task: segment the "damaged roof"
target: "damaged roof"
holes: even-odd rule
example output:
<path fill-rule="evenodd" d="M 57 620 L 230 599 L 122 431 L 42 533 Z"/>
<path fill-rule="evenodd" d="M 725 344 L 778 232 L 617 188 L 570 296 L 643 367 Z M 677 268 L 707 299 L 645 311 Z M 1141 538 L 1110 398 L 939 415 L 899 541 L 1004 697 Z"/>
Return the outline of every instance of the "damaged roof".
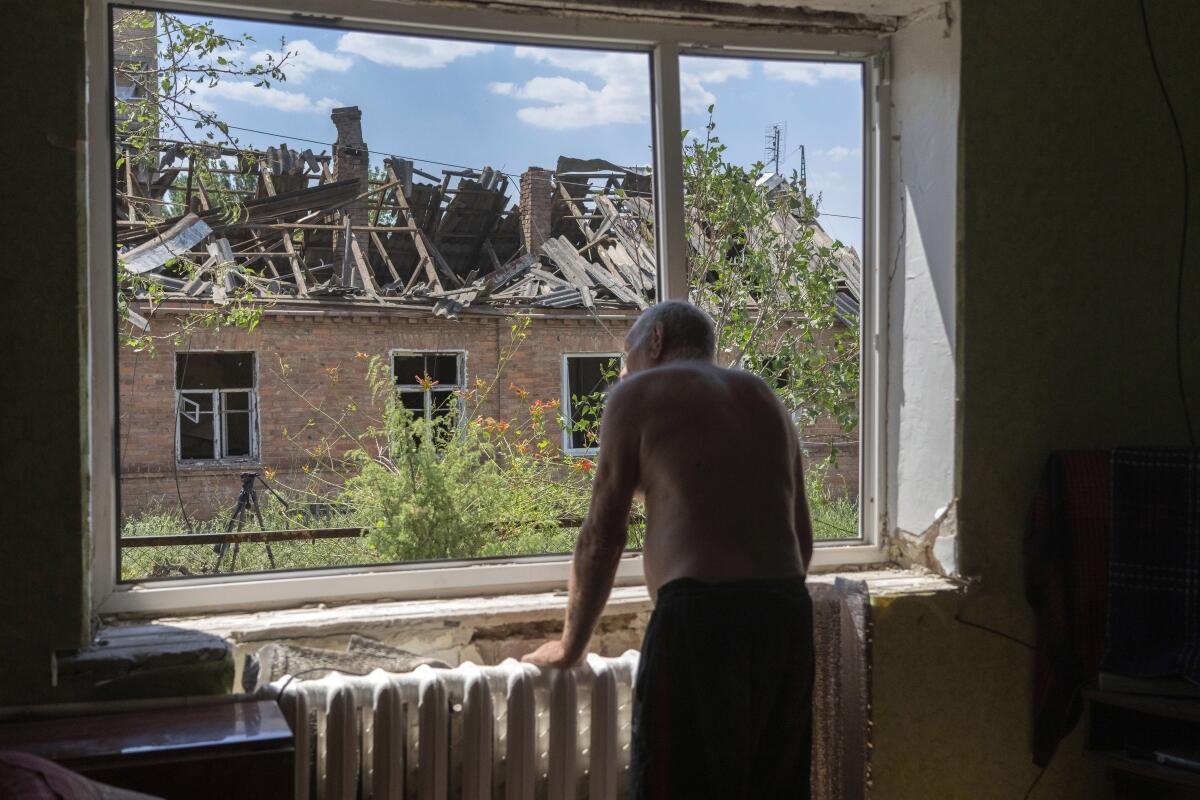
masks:
<path fill-rule="evenodd" d="M 117 243 L 124 268 L 169 296 L 225 303 L 230 293 L 248 291 L 264 300 L 329 298 L 376 305 L 427 306 L 433 315 L 452 317 L 471 307 L 611 310 L 647 308 L 656 295 L 656 263 L 652 243 L 652 192 L 649 174 L 595 159 L 560 158 L 554 170 L 530 170 L 522 180 L 521 192 L 549 195 L 509 204 L 509 176 L 495 170 L 444 170 L 440 177 L 415 168 L 412 162 L 389 157 L 370 180 L 362 156 L 358 174 L 332 156 L 293 151 L 286 145 L 261 151 L 213 148 L 206 167 L 196 170 L 196 151 L 162 140 L 153 159 L 126 159 L 117 176 Z M 839 312 L 856 315 L 861 291 L 861 268 L 852 247 L 834 250 L 845 278 L 838 299 Z M 796 241 L 810 228 L 817 246 L 833 248 L 834 242 L 817 223 L 782 214 L 775 224 L 778 232 Z"/>

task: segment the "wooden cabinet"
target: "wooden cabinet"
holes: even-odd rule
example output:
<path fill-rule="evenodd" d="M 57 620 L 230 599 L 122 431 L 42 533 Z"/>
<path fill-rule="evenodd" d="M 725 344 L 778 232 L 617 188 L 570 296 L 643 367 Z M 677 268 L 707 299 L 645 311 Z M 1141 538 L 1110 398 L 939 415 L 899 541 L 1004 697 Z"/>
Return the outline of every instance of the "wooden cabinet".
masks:
<path fill-rule="evenodd" d="M 1089 714 L 1088 749 L 1091 756 L 1100 759 L 1108 768 L 1116 800 L 1200 800 L 1200 772 L 1159 764 L 1156 754 L 1165 748 L 1200 743 L 1200 700 L 1088 689 L 1084 692 Z"/>

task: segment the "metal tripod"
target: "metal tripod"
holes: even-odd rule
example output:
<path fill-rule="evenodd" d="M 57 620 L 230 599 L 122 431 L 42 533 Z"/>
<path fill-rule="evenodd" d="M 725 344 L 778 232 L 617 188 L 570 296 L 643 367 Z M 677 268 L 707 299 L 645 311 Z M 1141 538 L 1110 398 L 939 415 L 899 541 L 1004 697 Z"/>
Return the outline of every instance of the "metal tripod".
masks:
<path fill-rule="evenodd" d="M 226 533 L 233 532 L 236 525 L 236 531 L 242 532 L 246 509 L 251 507 L 261 529 L 266 531 L 254 483 L 257 479 L 270 494 L 274 496 L 286 511 L 289 504 L 255 471 L 240 473 L 242 484 L 235 508 L 225 528 Z M 222 560 L 229 547 L 228 541 L 213 546 L 217 556 L 217 560 L 212 569 L 213 574 L 219 571 Z M 234 541 L 230 567 L 230 572 L 236 569 L 236 560 L 239 550 L 239 543 Z M 265 541 L 266 550 L 271 568 L 276 567 L 270 543 Z"/>

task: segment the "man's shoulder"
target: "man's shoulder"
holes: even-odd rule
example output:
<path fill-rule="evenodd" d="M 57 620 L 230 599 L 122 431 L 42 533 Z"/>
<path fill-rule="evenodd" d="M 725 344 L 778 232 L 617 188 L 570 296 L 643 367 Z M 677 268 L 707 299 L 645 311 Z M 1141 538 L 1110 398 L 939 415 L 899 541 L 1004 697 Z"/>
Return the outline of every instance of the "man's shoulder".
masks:
<path fill-rule="evenodd" d="M 771 391 L 766 383 L 758 376 L 745 370 L 723 367 L 702 362 L 684 361 L 665 364 L 625 377 L 613 390 L 620 389 L 622 394 L 629 396 L 638 395 L 643 401 L 654 395 L 683 393 L 688 394 L 708 388 L 715 390 L 726 388 L 761 390 Z"/>

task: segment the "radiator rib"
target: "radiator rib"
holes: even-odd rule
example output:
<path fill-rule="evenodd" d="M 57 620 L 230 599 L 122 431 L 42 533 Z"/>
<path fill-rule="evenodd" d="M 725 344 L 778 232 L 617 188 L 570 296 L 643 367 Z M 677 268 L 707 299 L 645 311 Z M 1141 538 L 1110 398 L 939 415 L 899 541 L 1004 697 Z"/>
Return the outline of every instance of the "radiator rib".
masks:
<path fill-rule="evenodd" d="M 511 659 L 493 667 L 464 664 L 454 669 L 420 668 L 404 675 L 377 670 L 363 677 L 333 673 L 319 680 L 294 681 L 287 677 L 263 690 L 278 698 L 296 733 L 296 799 L 304 800 L 445 800 L 451 797 L 467 800 L 533 800 L 538 795 L 554 800 L 615 800 L 628 772 L 632 683 L 639 653 L 630 651 L 615 660 L 592 655 L 575 669 L 542 671 Z"/>

